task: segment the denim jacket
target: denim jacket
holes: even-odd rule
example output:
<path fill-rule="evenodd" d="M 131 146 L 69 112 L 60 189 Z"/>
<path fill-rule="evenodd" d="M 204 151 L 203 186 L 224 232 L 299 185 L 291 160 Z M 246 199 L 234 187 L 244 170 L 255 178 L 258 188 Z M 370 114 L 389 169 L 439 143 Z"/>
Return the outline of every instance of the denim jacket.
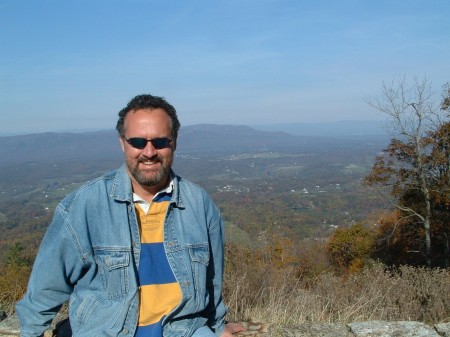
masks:
<path fill-rule="evenodd" d="M 139 229 L 132 197 L 131 182 L 124 165 L 121 168 L 86 184 L 66 197 L 57 207 L 52 221 L 43 240 L 30 277 L 27 293 L 15 308 L 21 322 L 21 337 L 39 336 L 46 330 L 63 303 L 69 299 L 69 317 L 74 337 L 133 336 L 137 327 L 139 303 L 137 275 L 140 253 Z M 224 327 L 224 317 L 227 311 L 222 299 L 223 255 L 223 223 L 218 209 L 204 190 L 175 175 L 173 193 L 164 224 L 164 246 L 169 263 L 182 291 L 182 302 L 163 320 L 163 333 L 165 337 L 177 337 L 190 336 L 200 327 L 206 325 L 219 337 Z"/>

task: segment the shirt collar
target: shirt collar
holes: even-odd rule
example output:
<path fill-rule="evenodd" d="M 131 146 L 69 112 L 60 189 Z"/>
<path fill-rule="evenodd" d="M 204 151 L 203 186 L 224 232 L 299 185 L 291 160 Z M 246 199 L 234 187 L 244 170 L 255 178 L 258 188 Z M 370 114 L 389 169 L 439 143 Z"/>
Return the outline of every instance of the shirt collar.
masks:
<path fill-rule="evenodd" d="M 170 176 L 170 180 L 168 186 L 156 193 L 152 200 L 156 200 L 161 194 L 172 194 L 174 187 L 174 180 L 175 176 L 173 172 L 171 172 Z M 149 203 L 137 194 L 133 192 L 133 202 L 138 203 L 142 203 L 147 204 Z"/>

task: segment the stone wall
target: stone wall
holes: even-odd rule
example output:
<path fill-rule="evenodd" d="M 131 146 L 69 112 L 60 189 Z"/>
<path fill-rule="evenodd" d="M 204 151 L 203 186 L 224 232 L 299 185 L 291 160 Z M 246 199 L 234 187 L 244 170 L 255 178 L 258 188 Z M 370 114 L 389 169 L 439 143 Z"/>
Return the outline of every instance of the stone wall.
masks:
<path fill-rule="evenodd" d="M 274 327 L 269 324 L 242 322 L 248 331 L 237 334 L 238 337 L 450 337 L 450 323 L 443 323 L 430 326 L 420 322 L 406 321 L 387 322 L 379 321 L 368 321 L 370 322 L 338 323 L 314 323 L 308 322 L 295 327 Z M 2 319 L 0 323 L 0 337 L 10 337 L 19 336 L 19 322 L 16 315 L 12 315 L 8 317 L 1 315 Z M 70 325 L 66 316 L 60 315 L 54 320 L 53 329 L 46 332 L 44 337 L 71 337 Z"/>

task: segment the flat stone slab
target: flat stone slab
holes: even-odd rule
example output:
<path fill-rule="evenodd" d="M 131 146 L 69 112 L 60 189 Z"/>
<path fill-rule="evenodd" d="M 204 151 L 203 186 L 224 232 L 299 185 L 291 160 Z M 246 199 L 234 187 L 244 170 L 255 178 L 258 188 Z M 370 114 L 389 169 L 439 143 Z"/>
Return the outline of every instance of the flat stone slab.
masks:
<path fill-rule="evenodd" d="M 433 328 L 421 322 L 403 321 L 390 322 L 382 321 L 369 321 L 367 322 L 359 322 L 347 324 L 351 331 L 355 337 L 441 337 Z"/>
<path fill-rule="evenodd" d="M 450 323 L 438 323 L 440 324 L 436 324 L 435 327 L 436 330 L 441 336 L 446 337 L 450 337 Z"/>
<path fill-rule="evenodd" d="M 14 314 L 9 316 L 5 319 L 0 322 L 0 337 L 5 337 L 18 336 L 20 333 L 20 324 L 17 315 Z"/>

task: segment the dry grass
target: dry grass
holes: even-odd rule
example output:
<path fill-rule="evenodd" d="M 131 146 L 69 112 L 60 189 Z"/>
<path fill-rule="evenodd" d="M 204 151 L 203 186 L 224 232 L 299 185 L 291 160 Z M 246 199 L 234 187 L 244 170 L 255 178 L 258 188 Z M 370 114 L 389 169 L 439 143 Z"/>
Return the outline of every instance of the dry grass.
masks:
<path fill-rule="evenodd" d="M 14 312 L 15 308 L 15 303 L 23 296 L 26 291 L 28 280 L 30 273 L 30 268 L 21 266 L 16 266 L 14 267 L 5 267 L 0 270 L 0 310 L 2 310 L 7 314 Z"/>
<path fill-rule="evenodd" d="M 411 320 L 429 323 L 450 322 L 450 270 L 418 268 L 405 266 L 394 271 L 388 269 L 377 263 L 359 272 L 339 277 L 330 271 L 319 249 L 308 248 L 309 255 L 301 256 L 303 263 L 284 263 L 279 254 L 275 256 L 266 250 L 257 252 L 245 248 L 227 246 L 224 296 L 230 310 L 228 321 L 262 321 L 281 326 L 297 325 L 305 321 L 324 322 L 351 322 L 369 320 Z M 10 313 L 14 311 L 14 303 L 24 295 L 30 270 L 26 267 L 3 268 L 0 274 L 0 309 Z"/>
<path fill-rule="evenodd" d="M 450 270 L 418 268 L 404 266 L 395 271 L 391 271 L 378 264 L 366 268 L 359 272 L 344 276 L 339 276 L 324 270 L 318 275 L 313 277 L 298 273 L 298 267 L 288 266 L 274 270 L 271 261 L 258 261 L 250 265 L 246 265 L 250 259 L 247 251 L 247 257 L 228 257 L 224 294 L 225 300 L 230 309 L 228 317 L 230 321 L 248 320 L 269 322 L 281 326 L 297 325 L 305 321 L 326 322 L 350 322 L 370 320 L 411 320 L 429 323 L 450 322 Z"/>

